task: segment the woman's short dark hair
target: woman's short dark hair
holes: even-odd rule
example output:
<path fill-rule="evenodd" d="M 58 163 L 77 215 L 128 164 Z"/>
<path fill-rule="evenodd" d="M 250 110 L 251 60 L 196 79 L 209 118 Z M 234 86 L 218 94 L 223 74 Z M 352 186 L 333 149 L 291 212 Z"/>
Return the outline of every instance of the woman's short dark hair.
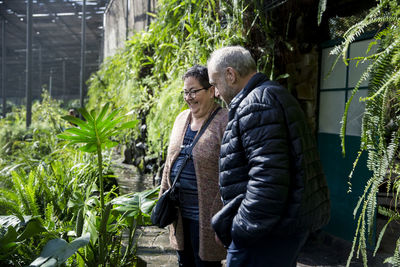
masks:
<path fill-rule="evenodd" d="M 194 65 L 194 66 L 188 69 L 186 73 L 182 76 L 182 79 L 185 80 L 186 78 L 193 77 L 197 79 L 199 82 L 202 87 L 207 88 L 211 87 L 211 84 L 209 82 L 209 80 L 208 71 L 206 67 L 199 65 Z"/>

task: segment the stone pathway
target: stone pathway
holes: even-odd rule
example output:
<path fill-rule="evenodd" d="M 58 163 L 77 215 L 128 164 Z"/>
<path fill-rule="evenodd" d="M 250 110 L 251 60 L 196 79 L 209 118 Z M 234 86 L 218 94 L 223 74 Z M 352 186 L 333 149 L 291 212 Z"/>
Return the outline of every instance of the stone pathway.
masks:
<path fill-rule="evenodd" d="M 138 248 L 137 255 L 145 261 L 147 262 L 147 267 L 177 267 L 177 258 L 174 250 L 169 246 L 168 230 L 159 228 L 154 226 L 147 226 L 145 227 L 140 227 L 137 231 Z M 139 175 L 135 167 L 131 165 L 122 163 L 122 159 L 115 159 L 112 166 L 115 173 L 120 188 L 121 194 L 124 194 L 132 192 L 137 192 L 152 188 L 152 178 L 145 175 Z"/>
<path fill-rule="evenodd" d="M 144 227 L 139 230 L 138 254 L 141 258 L 147 262 L 147 267 L 173 267 L 177 266 L 177 259 L 176 255 L 175 250 L 171 248 L 169 244 L 168 231 L 167 229 L 161 229 L 157 227 L 152 226 L 150 227 Z"/>

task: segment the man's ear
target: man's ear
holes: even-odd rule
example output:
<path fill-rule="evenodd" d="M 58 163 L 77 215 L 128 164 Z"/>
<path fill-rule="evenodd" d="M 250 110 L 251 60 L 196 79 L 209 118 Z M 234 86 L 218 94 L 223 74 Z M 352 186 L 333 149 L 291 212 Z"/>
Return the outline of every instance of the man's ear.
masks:
<path fill-rule="evenodd" d="M 215 86 L 212 85 L 209 89 L 210 90 L 212 94 L 211 93 L 212 97 L 212 98 L 216 97 L 216 90 Z"/>
<path fill-rule="evenodd" d="M 227 81 L 231 83 L 231 84 L 235 84 L 233 83 L 237 82 L 237 72 L 231 67 L 227 67 L 226 72 L 226 77 Z"/>

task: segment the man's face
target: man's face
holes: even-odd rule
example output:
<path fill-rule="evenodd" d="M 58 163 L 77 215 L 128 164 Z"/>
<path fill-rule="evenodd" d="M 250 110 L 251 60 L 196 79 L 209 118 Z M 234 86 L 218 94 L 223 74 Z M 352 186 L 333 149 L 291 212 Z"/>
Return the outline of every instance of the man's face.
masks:
<path fill-rule="evenodd" d="M 215 86 L 216 90 L 216 91 L 222 99 L 228 106 L 234 96 L 231 95 L 234 93 L 233 87 L 229 86 L 226 80 L 226 77 L 224 73 L 220 73 L 216 71 L 213 69 L 209 69 L 208 71 L 210 84 Z"/>

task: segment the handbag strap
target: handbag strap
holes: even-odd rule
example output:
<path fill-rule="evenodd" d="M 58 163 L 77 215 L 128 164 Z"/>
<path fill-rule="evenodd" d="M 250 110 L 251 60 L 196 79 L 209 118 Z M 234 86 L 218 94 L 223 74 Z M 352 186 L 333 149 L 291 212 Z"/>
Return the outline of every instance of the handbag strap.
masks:
<path fill-rule="evenodd" d="M 196 136 L 194 140 L 188 149 L 182 164 L 181 165 L 178 170 L 173 183 L 171 187 L 172 188 L 174 187 L 176 183 L 179 178 L 182 171 L 187 162 L 191 157 L 193 148 L 201 136 L 204 132 L 215 116 L 221 108 L 222 107 L 218 107 L 210 116 L 205 123 L 201 128 L 199 132 Z"/>

